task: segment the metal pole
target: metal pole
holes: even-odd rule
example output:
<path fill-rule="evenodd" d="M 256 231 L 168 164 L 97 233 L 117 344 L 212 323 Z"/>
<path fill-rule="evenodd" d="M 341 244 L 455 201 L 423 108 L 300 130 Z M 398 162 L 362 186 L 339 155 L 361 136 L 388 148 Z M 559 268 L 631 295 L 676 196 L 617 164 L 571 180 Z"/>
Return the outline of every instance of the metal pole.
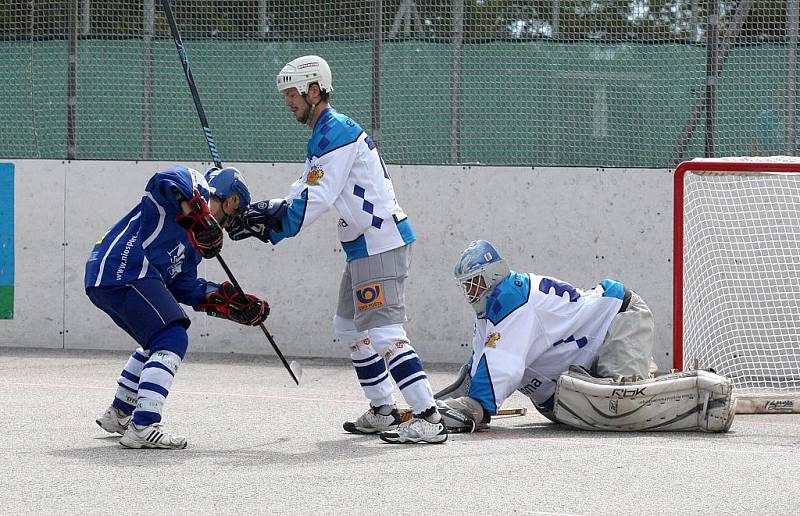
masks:
<path fill-rule="evenodd" d="M 559 35 L 560 15 L 560 0 L 554 0 L 552 7 L 552 17 L 551 21 L 552 29 L 551 37 L 554 39 L 557 39 Z"/>
<path fill-rule="evenodd" d="M 82 0 L 82 27 L 81 34 L 85 36 L 90 35 L 91 25 L 91 0 Z"/>
<path fill-rule="evenodd" d="M 795 156 L 797 151 L 796 144 L 797 129 L 796 120 L 797 58 L 798 34 L 798 17 L 800 14 L 798 7 L 798 0 L 787 0 L 787 30 L 788 34 L 787 59 L 786 98 L 784 99 L 785 105 L 783 111 L 785 118 L 784 123 L 786 128 L 785 135 L 785 151 L 787 155 Z"/>
<path fill-rule="evenodd" d="M 463 39 L 464 11 L 464 5 L 463 0 L 453 0 L 452 9 L 453 30 L 452 47 L 452 82 L 451 105 L 451 162 L 454 164 L 461 162 L 460 147 L 460 85 L 462 61 Z"/>
<path fill-rule="evenodd" d="M 683 160 L 685 152 L 699 119 L 701 112 L 705 109 L 706 97 L 706 85 L 696 94 L 695 103 L 689 115 L 673 150 L 671 165 L 677 165 Z M 755 0 L 740 0 L 732 20 L 727 29 L 723 43 L 718 54 L 717 65 L 717 72 L 719 73 L 740 33 L 746 19 Z"/>
<path fill-rule="evenodd" d="M 706 121 L 705 128 L 705 150 L 704 155 L 706 158 L 715 157 L 714 140 L 716 109 L 716 92 L 718 45 L 718 0 L 709 0 L 707 44 L 707 59 L 706 72 L 707 76 L 705 92 Z"/>
<path fill-rule="evenodd" d="M 77 51 L 78 29 L 77 25 L 79 4 L 77 0 L 69 0 L 66 4 L 67 13 L 68 45 L 67 88 L 67 160 L 76 160 L 77 142 Z"/>
<path fill-rule="evenodd" d="M 382 41 L 382 0 L 373 0 L 372 24 L 373 29 L 372 70 L 372 80 L 371 131 L 373 140 L 377 143 L 380 143 L 381 133 L 381 118 L 380 114 L 381 104 L 380 96 L 381 92 Z"/>
<path fill-rule="evenodd" d="M 258 0 L 258 31 L 261 38 L 266 38 L 268 29 L 268 17 L 267 0 Z"/>
<path fill-rule="evenodd" d="M 155 6 L 155 0 L 144 0 L 143 11 L 143 84 L 142 131 L 142 160 L 148 160 L 152 159 L 152 149 L 153 145 L 152 118 L 153 80 L 154 60 L 153 45 Z"/>

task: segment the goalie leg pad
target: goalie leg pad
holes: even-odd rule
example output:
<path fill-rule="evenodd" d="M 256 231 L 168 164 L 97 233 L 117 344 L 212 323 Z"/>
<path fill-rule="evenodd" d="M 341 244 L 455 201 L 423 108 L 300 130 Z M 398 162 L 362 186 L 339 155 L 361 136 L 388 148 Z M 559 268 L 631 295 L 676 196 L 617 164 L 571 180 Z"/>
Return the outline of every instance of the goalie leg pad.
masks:
<path fill-rule="evenodd" d="M 479 423 L 483 421 L 484 415 L 484 410 L 478 401 L 466 396 L 453 399 L 441 400 L 436 401 L 438 409 L 443 421 L 449 432 L 458 433 L 464 432 L 471 433 L 479 428 Z"/>
<path fill-rule="evenodd" d="M 471 368 L 471 363 L 467 363 L 462 366 L 458 373 L 458 375 L 454 382 L 434 394 L 434 399 L 445 399 L 458 398 L 462 396 L 466 396 L 469 391 L 471 380 L 470 372 Z"/>
<path fill-rule="evenodd" d="M 725 432 L 729 430 L 735 415 L 735 399 L 732 394 L 732 385 L 729 379 L 711 372 L 701 370 L 665 375 L 654 379 L 631 382 L 617 382 L 611 379 L 598 379 L 573 370 L 559 377 L 556 390 L 554 416 L 558 421 L 571 426 L 587 430 L 616 431 L 688 431 Z"/>

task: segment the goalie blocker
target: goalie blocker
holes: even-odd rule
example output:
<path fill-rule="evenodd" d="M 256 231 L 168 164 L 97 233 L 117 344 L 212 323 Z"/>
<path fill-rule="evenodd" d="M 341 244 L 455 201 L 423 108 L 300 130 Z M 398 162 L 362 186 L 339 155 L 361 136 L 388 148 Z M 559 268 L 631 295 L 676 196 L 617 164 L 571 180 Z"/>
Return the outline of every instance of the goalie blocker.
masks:
<path fill-rule="evenodd" d="M 730 380 L 712 372 L 700 370 L 665 375 L 652 379 L 629 382 L 591 377 L 582 370 L 571 368 L 569 372 L 559 376 L 556 389 L 554 416 L 557 421 L 580 429 L 607 431 L 683 431 L 728 432 L 734 419 L 736 402 Z"/>

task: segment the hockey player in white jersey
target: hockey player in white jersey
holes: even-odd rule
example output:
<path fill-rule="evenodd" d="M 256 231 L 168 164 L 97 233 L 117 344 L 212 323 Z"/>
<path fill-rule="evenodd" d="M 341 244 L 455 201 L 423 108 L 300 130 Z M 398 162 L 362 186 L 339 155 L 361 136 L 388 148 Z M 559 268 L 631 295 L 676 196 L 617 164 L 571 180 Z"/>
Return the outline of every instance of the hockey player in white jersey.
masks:
<path fill-rule="evenodd" d="M 711 372 L 701 371 L 650 378 L 653 371 L 654 324 L 651 311 L 639 295 L 615 280 L 605 279 L 593 288 L 584 291 L 553 277 L 512 271 L 490 242 L 479 240 L 471 243 L 461 256 L 455 268 L 455 277 L 476 314 L 471 356 L 454 383 L 436 394 L 440 410 L 450 430 L 472 431 L 485 425 L 515 390 L 527 395 L 539 411 L 550 419 L 580 428 L 598 430 L 682 430 L 727 431 L 733 419 L 735 401 L 732 397 L 730 381 Z"/>
<path fill-rule="evenodd" d="M 334 324 L 336 339 L 348 346 L 357 377 L 370 403 L 370 409 L 355 421 L 344 423 L 344 430 L 353 433 L 379 434 L 384 441 L 395 443 L 444 442 L 447 437 L 420 359 L 410 343 L 403 325 L 406 319 L 404 290 L 411 259 L 411 245 L 416 238 L 408 219 L 396 200 L 391 179 L 375 143 L 355 121 L 333 109 L 328 102 L 333 89 L 331 70 L 325 60 L 317 56 L 303 56 L 288 63 L 277 76 L 277 86 L 294 118 L 312 129 L 302 175 L 290 188 L 286 198 L 254 203 L 228 232 L 234 240 L 254 236 L 274 245 L 286 238 L 293 237 L 333 206 L 339 213 L 338 233 L 347 261 L 341 282 Z M 403 424 L 396 408 L 390 374 L 413 411 L 413 418 Z"/>

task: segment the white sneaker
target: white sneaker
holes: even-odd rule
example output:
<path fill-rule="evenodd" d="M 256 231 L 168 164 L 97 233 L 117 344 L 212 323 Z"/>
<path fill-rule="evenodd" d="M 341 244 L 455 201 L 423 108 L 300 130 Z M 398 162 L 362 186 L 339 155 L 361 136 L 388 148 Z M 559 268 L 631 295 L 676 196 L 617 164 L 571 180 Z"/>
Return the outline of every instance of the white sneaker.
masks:
<path fill-rule="evenodd" d="M 104 430 L 110 433 L 124 434 L 133 416 L 124 414 L 124 413 L 112 406 L 109 407 L 101 417 L 101 418 L 96 419 L 96 423 Z"/>
<path fill-rule="evenodd" d="M 432 443 L 444 443 L 447 439 L 448 433 L 443 420 L 436 423 L 431 423 L 423 418 L 414 417 L 410 420 L 399 425 L 395 431 L 385 431 L 381 433 L 380 438 L 384 441 L 390 443 L 417 443 L 421 442 Z"/>
<path fill-rule="evenodd" d="M 346 421 L 343 425 L 344 430 L 350 433 L 365 434 L 373 434 L 392 429 L 401 423 L 402 419 L 398 410 L 394 406 L 389 414 L 385 415 L 381 414 L 380 410 L 387 406 L 377 407 L 371 406 L 369 410 L 361 416 L 354 422 Z"/>
<path fill-rule="evenodd" d="M 153 423 L 151 425 L 141 428 L 134 424 L 130 424 L 120 441 L 121 445 L 128 448 L 184 449 L 187 445 L 187 441 L 185 437 L 179 436 L 174 436 L 162 430 L 163 423 Z"/>

